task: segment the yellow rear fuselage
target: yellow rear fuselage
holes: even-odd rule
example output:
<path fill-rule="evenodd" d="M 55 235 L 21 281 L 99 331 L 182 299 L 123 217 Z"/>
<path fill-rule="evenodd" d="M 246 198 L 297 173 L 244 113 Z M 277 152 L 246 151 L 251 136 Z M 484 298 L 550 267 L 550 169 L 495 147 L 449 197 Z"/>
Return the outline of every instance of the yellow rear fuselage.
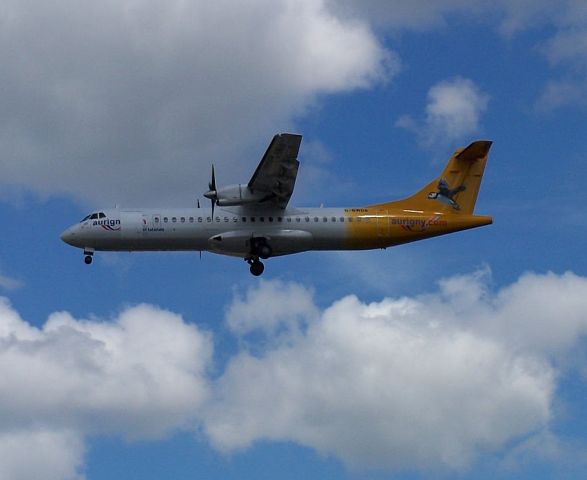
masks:
<path fill-rule="evenodd" d="M 486 216 L 461 214 L 457 215 L 431 211 L 387 210 L 370 207 L 365 208 L 357 208 L 345 209 L 347 233 L 346 249 L 355 249 L 385 248 L 410 242 L 491 224 L 492 217 Z"/>

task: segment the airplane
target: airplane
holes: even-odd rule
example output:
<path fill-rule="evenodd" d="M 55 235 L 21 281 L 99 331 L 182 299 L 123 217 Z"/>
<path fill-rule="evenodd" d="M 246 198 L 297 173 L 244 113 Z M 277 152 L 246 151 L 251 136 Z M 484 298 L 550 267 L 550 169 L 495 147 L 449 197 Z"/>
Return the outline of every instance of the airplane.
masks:
<path fill-rule="evenodd" d="M 249 265 L 251 274 L 258 277 L 264 270 L 263 259 L 314 250 L 350 250 L 381 249 L 441 235 L 492 224 L 492 217 L 473 213 L 492 141 L 479 140 L 456 150 L 439 176 L 414 194 L 401 200 L 348 208 L 295 208 L 287 205 L 293 192 L 299 165 L 298 156 L 302 135 L 284 133 L 275 135 L 248 183 L 217 188 L 214 166 L 208 191 L 203 194 L 211 203 L 209 208 L 197 206 L 190 208 L 172 208 L 104 209 L 95 211 L 61 233 L 61 239 L 68 244 L 83 249 L 85 263 L 90 265 L 95 251 L 206 251 L 243 258 Z"/>

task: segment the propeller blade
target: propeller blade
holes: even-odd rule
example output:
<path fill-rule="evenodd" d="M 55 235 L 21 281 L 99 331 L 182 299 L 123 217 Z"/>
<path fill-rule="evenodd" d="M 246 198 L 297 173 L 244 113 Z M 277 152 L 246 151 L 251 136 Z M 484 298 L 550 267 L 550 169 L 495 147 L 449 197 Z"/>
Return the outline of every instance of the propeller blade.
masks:
<path fill-rule="evenodd" d="M 214 165 L 212 165 L 212 171 L 211 182 L 209 182 L 209 190 L 212 191 L 216 191 L 216 187 L 215 172 Z"/>
<path fill-rule="evenodd" d="M 210 199 L 211 203 L 211 215 L 214 216 L 214 206 L 218 203 L 216 183 L 214 165 L 212 165 L 212 169 L 211 180 L 208 185 L 209 189 L 204 195 L 206 198 Z"/>

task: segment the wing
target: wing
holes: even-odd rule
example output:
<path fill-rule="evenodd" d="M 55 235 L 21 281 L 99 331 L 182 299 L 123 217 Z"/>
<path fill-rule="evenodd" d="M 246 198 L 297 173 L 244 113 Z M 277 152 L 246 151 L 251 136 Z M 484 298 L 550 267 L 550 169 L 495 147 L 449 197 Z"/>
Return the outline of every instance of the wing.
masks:
<path fill-rule="evenodd" d="M 261 161 L 248 184 L 249 188 L 253 194 L 265 193 L 260 203 L 272 204 L 282 209 L 285 208 L 293 192 L 299 165 L 297 157 L 302 139 L 302 135 L 283 133 L 274 136 Z"/>

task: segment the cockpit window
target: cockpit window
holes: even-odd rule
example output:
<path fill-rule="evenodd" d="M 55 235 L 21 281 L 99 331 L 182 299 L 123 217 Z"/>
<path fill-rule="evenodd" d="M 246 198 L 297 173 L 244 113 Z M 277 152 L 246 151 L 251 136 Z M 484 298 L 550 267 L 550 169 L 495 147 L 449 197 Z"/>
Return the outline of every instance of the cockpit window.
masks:
<path fill-rule="evenodd" d="M 104 212 L 94 212 L 96 213 L 92 213 L 83 218 L 80 223 L 90 219 L 99 219 L 106 218 L 106 216 Z"/>

